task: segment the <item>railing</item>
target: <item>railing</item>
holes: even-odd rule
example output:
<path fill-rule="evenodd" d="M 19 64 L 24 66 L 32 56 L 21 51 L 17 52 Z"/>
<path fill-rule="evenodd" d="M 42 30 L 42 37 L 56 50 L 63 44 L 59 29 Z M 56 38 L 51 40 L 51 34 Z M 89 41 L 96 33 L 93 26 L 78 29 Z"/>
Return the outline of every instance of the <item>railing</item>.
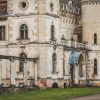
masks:
<path fill-rule="evenodd" d="M 67 47 L 80 48 L 85 49 L 83 48 L 88 48 L 88 46 L 87 45 L 83 43 L 79 43 L 75 41 L 67 40 L 62 40 L 62 45 Z"/>

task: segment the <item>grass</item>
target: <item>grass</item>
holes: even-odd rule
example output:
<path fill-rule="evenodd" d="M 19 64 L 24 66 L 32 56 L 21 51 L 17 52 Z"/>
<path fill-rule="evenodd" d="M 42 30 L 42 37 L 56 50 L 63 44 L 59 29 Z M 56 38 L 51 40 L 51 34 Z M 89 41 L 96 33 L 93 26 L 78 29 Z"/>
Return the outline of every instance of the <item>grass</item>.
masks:
<path fill-rule="evenodd" d="M 42 90 L 30 91 L 18 93 L 14 94 L 16 93 L 12 94 L 5 94 L 1 96 L 0 95 L 0 100 L 66 100 L 68 98 L 78 97 L 92 94 L 99 94 L 100 92 L 100 88 L 68 88 L 66 89 L 48 89 Z"/>

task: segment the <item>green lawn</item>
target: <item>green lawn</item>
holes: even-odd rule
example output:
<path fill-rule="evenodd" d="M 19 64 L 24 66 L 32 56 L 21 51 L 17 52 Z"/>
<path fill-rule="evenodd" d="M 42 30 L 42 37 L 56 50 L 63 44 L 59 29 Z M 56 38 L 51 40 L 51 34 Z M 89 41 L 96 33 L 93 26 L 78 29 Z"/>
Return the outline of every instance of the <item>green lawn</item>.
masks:
<path fill-rule="evenodd" d="M 65 89 L 48 89 L 42 90 L 30 91 L 13 94 L 7 94 L 0 96 L 0 100 L 64 100 L 68 98 L 76 97 L 81 96 L 93 94 L 99 94 L 100 92 L 100 88 L 69 88 Z"/>

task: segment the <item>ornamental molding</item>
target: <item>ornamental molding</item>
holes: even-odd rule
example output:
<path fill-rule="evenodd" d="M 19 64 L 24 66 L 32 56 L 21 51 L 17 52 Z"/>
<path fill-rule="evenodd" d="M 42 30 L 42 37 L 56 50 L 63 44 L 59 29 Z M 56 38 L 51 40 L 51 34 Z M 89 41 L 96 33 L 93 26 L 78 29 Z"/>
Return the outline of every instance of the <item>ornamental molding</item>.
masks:
<path fill-rule="evenodd" d="M 20 0 L 18 5 L 20 9 L 20 10 L 25 11 L 28 9 L 29 5 L 29 4 L 28 0 Z M 23 4 L 24 2 L 24 6 Z"/>
<path fill-rule="evenodd" d="M 100 0 L 83 0 L 82 3 L 82 5 L 90 5 L 93 4 L 91 5 L 96 4 L 100 4 Z"/>

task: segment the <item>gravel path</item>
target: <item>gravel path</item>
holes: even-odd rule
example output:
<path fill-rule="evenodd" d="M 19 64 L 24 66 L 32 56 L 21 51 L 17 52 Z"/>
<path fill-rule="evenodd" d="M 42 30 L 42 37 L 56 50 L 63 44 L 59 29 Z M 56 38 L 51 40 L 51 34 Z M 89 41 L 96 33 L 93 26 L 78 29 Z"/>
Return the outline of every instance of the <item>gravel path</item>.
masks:
<path fill-rule="evenodd" d="M 87 96 L 78 98 L 68 99 L 66 100 L 100 100 L 100 94 L 96 94 L 96 95 Z"/>

